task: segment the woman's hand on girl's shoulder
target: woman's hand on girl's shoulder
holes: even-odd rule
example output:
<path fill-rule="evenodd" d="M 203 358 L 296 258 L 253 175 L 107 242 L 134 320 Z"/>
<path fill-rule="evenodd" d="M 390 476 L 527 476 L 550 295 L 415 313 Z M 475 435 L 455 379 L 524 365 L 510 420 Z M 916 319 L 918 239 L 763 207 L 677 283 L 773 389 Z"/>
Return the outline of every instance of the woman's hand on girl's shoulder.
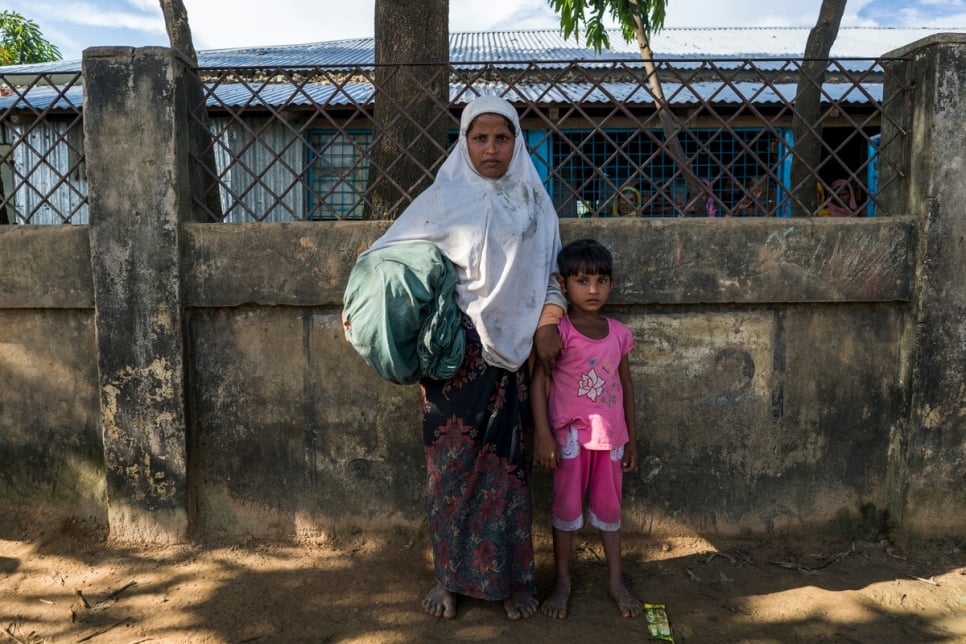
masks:
<path fill-rule="evenodd" d="M 548 324 L 537 329 L 534 336 L 534 341 L 536 356 L 538 361 L 543 368 L 546 374 L 551 375 L 555 366 L 556 360 L 559 355 L 563 345 L 557 326 L 553 324 Z"/>

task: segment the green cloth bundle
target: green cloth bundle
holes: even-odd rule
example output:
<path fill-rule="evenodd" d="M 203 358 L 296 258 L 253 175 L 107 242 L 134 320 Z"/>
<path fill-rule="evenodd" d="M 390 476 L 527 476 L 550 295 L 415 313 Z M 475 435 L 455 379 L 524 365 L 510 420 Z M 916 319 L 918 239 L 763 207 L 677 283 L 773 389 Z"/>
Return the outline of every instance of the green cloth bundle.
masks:
<path fill-rule="evenodd" d="M 453 376 L 462 363 L 465 347 L 465 337 L 461 324 L 461 313 L 456 303 L 454 289 L 457 282 L 457 273 L 452 263 L 442 255 L 434 244 L 427 242 L 407 242 L 379 248 L 363 255 L 351 271 L 343 300 L 346 337 L 358 353 L 382 378 L 398 384 L 412 384 L 426 377 L 445 380 Z"/>

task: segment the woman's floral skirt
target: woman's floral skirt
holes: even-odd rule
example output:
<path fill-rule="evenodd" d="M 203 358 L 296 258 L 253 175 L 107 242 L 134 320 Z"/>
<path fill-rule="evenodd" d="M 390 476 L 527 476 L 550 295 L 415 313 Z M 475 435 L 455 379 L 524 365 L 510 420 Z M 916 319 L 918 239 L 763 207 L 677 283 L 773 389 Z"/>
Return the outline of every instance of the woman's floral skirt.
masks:
<path fill-rule="evenodd" d="M 516 372 L 489 366 L 482 359 L 478 334 L 465 316 L 466 351 L 462 365 L 454 377 L 447 381 L 422 380 L 424 441 L 428 475 L 427 500 L 437 582 L 452 592 L 486 600 L 503 599 L 516 592 L 536 593 L 535 572 L 531 534 L 531 504 L 527 479 L 531 455 L 531 418 L 526 365 Z"/>

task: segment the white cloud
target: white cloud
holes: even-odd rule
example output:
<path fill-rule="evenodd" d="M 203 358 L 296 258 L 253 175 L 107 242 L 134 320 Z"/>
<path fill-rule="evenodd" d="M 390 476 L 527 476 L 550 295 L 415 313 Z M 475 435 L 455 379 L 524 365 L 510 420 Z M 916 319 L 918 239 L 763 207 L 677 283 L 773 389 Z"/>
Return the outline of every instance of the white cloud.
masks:
<path fill-rule="evenodd" d="M 105 10 L 93 3 L 69 3 L 68 5 L 59 7 L 56 14 L 58 19 L 78 26 L 117 29 L 122 29 L 152 33 L 166 33 L 161 12 L 158 5 L 156 15 L 144 13 L 135 13 L 113 9 Z"/>
<path fill-rule="evenodd" d="M 158 20 L 161 20 L 160 31 L 164 32 L 163 21 L 159 3 L 154 3 L 151 9 L 135 7 L 134 10 L 116 7 L 110 2 L 53 2 L 15 1 L 5 3 L 13 6 L 13 10 L 38 23 L 44 33 L 48 24 L 66 24 L 78 27 L 99 27 L 115 29 L 129 29 L 137 31 L 158 31 Z"/>
<path fill-rule="evenodd" d="M 480 1 L 450 0 L 450 32 L 465 32 L 557 28 L 559 24 L 559 19 L 546 0 L 486 0 Z"/>
<path fill-rule="evenodd" d="M 374 0 L 268 0 L 236 0 L 227 4 L 203 0 L 186 0 L 185 4 L 195 46 L 198 50 L 282 44 L 295 44 L 371 36 L 374 22 Z M 347 1 L 354 3 L 350 11 L 346 10 Z"/>

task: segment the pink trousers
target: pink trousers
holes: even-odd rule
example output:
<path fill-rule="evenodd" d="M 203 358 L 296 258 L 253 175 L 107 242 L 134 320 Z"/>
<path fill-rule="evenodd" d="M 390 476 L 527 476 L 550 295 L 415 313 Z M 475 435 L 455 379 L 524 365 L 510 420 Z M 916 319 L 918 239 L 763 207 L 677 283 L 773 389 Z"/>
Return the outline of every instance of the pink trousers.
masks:
<path fill-rule="evenodd" d="M 588 495 L 588 519 L 591 525 L 603 531 L 618 531 L 621 525 L 622 469 L 623 447 L 611 450 L 593 450 L 584 448 L 577 442 L 576 431 L 571 428 L 557 435 L 561 455 L 553 475 L 552 526 L 560 530 L 575 531 L 583 527 L 583 498 Z"/>

